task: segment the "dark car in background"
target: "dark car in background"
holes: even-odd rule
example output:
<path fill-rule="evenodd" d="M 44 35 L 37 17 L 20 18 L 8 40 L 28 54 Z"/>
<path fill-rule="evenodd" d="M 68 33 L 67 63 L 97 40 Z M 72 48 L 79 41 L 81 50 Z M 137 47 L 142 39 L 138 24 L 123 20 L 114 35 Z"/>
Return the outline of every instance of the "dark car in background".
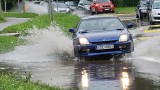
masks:
<path fill-rule="evenodd" d="M 149 1 L 147 0 L 140 0 L 137 6 L 136 11 L 136 18 L 143 19 L 143 18 L 148 16 L 148 14 L 149 10 L 148 12 L 149 5 Z"/>
<path fill-rule="evenodd" d="M 127 53 L 131 53 L 134 49 L 134 46 L 132 36 L 128 29 L 129 28 L 133 27 L 133 24 L 128 24 L 127 27 L 125 26 L 117 16 L 111 15 L 93 15 L 95 16 L 90 16 L 82 18 L 76 28 L 72 28 L 68 30 L 73 33 L 73 43 L 75 55 L 77 57 L 85 57 L 101 55 L 123 55 Z"/>

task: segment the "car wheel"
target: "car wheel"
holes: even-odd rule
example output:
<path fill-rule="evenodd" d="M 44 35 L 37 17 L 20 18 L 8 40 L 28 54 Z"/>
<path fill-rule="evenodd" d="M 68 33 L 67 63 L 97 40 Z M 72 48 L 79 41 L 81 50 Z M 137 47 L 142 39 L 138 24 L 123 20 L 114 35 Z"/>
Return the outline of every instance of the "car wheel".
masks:
<path fill-rule="evenodd" d="M 140 17 L 138 18 L 143 19 L 143 16 L 141 15 L 138 16 Z"/>
<path fill-rule="evenodd" d="M 96 14 L 99 14 L 97 7 L 95 10 Z"/>
<path fill-rule="evenodd" d="M 154 25 L 154 23 L 151 19 L 150 21 L 150 25 Z"/>
<path fill-rule="evenodd" d="M 116 12 L 114 11 L 114 10 L 110 12 L 112 13 Z"/>
<path fill-rule="evenodd" d="M 136 14 L 136 18 L 139 18 L 138 14 Z"/>
<path fill-rule="evenodd" d="M 74 49 L 74 56 L 77 57 L 79 56 L 79 54 L 77 50 L 76 49 L 75 47 Z"/>

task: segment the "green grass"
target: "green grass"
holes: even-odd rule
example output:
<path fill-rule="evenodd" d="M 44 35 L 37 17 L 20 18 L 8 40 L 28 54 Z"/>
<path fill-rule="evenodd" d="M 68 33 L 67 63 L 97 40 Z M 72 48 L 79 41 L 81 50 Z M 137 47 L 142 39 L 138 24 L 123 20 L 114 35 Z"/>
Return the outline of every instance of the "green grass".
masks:
<path fill-rule="evenodd" d="M 32 29 L 34 26 L 38 28 L 39 29 L 46 28 L 51 25 L 50 24 L 49 16 L 47 15 L 40 15 L 42 16 L 37 16 L 33 18 L 28 20 L 29 21 L 20 24 L 16 24 L 3 29 L 4 30 L 0 31 L 0 33 L 14 33 L 19 32 L 21 34 L 26 34 L 28 30 Z"/>
<path fill-rule="evenodd" d="M 29 13 L 25 12 L 27 13 L 23 13 L 11 12 L 4 12 L 0 14 L 5 17 L 9 17 L 22 18 L 32 18 L 38 16 L 38 14 L 33 13 Z"/>
<path fill-rule="evenodd" d="M 0 36 L 0 53 L 4 53 L 7 52 L 14 50 L 14 47 L 20 45 L 24 44 L 26 42 L 24 40 L 17 38 L 19 37 L 11 36 Z"/>
<path fill-rule="evenodd" d="M 63 90 L 58 87 L 48 85 L 40 83 L 41 82 L 31 82 L 31 81 L 14 74 L 15 75 L 11 74 L 8 74 L 4 73 L 6 74 L 1 74 L 0 77 L 0 90 Z"/>
<path fill-rule="evenodd" d="M 80 21 L 80 17 L 76 15 L 70 14 L 54 14 L 54 22 L 55 20 L 56 24 L 58 24 L 58 25 L 65 33 L 69 34 L 68 30 L 70 29 L 68 28 L 72 28 L 76 27 L 77 23 Z"/>
<path fill-rule="evenodd" d="M 14 33 L 19 32 L 21 34 L 27 34 L 27 31 L 33 28 L 34 26 L 38 28 L 39 29 L 41 29 L 46 28 L 50 26 L 50 22 L 49 15 L 42 15 L 40 16 L 36 16 L 36 17 L 31 19 L 28 21 L 23 23 L 10 26 L 6 28 L 1 31 L 0 32 L 1 33 Z M 63 31 L 68 33 L 68 29 L 76 26 L 80 19 L 81 18 L 75 15 L 69 14 L 55 14 L 54 13 L 53 18 L 56 23 Z"/>
<path fill-rule="evenodd" d="M 115 9 L 115 13 L 126 14 L 135 13 L 135 11 L 136 7 L 118 7 L 116 8 Z"/>
<path fill-rule="evenodd" d="M 5 22 L 6 21 L 4 17 L 0 14 L 0 23 L 3 22 Z"/>

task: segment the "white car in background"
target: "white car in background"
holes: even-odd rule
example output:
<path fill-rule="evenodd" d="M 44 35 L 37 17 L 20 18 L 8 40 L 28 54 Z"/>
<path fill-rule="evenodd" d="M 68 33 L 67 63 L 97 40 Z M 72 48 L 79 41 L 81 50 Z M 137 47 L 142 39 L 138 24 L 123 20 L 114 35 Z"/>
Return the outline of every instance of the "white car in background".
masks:
<path fill-rule="evenodd" d="M 65 3 L 59 2 L 58 3 L 56 2 L 53 3 L 54 9 L 53 10 L 57 13 L 70 13 L 70 9 L 69 8 Z"/>
<path fill-rule="evenodd" d="M 149 16 L 149 21 L 151 25 L 155 23 L 160 23 L 160 0 L 154 0 L 150 7 Z"/>

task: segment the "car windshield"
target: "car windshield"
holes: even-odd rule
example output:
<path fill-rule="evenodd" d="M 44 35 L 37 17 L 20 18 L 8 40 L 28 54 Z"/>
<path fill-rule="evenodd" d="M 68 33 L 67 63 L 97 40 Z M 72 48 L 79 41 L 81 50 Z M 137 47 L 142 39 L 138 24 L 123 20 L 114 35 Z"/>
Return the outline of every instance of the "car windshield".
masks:
<path fill-rule="evenodd" d="M 87 31 L 85 30 L 89 31 L 93 31 L 108 30 L 119 30 L 120 28 L 120 30 L 124 29 L 124 26 L 119 19 L 115 17 L 116 18 L 103 18 L 89 19 L 82 20 L 79 25 L 78 30 L 81 31 Z"/>
<path fill-rule="evenodd" d="M 58 8 L 67 8 L 67 6 L 63 3 L 54 3 L 54 7 L 57 7 L 58 5 Z"/>
<path fill-rule="evenodd" d="M 147 4 L 147 2 L 145 1 L 140 1 L 140 6 L 146 6 Z"/>
<path fill-rule="evenodd" d="M 109 0 L 98 0 L 98 3 L 109 2 L 111 1 Z"/>
<path fill-rule="evenodd" d="M 153 9 L 160 9 L 160 2 L 159 1 L 155 1 L 153 4 Z"/>
<path fill-rule="evenodd" d="M 92 3 L 90 1 L 84 0 L 83 3 L 85 5 L 90 5 Z"/>

